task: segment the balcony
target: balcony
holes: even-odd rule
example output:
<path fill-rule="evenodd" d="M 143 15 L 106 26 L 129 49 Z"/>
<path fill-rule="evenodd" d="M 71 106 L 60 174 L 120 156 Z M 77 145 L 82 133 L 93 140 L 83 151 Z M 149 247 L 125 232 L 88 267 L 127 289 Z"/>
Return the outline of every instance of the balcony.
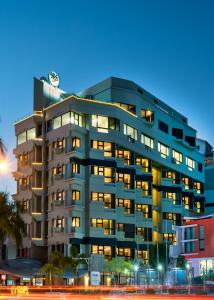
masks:
<path fill-rule="evenodd" d="M 55 200 L 54 203 L 55 206 L 63 206 L 64 204 L 64 200 Z"/>
<path fill-rule="evenodd" d="M 171 199 L 163 198 L 162 201 L 162 211 L 165 212 L 173 211 L 175 213 L 182 213 L 182 205 L 180 204 L 177 205 L 172 202 L 175 200 Z"/>
<path fill-rule="evenodd" d="M 58 233 L 64 232 L 64 227 L 53 227 L 53 232 Z"/>
<path fill-rule="evenodd" d="M 60 180 L 64 178 L 64 174 L 62 173 L 57 174 L 53 175 L 54 180 Z"/>
<path fill-rule="evenodd" d="M 61 147 L 63 148 L 56 148 L 54 149 L 54 153 L 58 155 L 59 154 L 61 154 L 65 152 L 65 148 Z"/>

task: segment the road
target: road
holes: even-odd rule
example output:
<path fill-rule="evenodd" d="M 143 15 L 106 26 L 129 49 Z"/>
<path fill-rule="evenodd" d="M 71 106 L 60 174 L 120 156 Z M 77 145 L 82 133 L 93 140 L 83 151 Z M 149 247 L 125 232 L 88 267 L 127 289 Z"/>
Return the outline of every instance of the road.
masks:
<path fill-rule="evenodd" d="M 44 294 L 34 295 L 29 295 L 24 297 L 16 296 L 11 296 L 7 294 L 3 295 L 3 294 L 0 295 L 0 299 L 9 300 L 40 300 L 38 299 L 47 300 L 122 300 L 120 299 L 129 300 L 158 300 L 162 299 L 169 300 L 175 299 L 176 300 L 209 300 L 214 299 L 214 296 L 190 295 L 138 295 L 134 294 L 128 295 L 123 294 L 119 295 L 108 295 L 110 294 L 102 295 L 94 295 L 72 294 L 55 293 L 51 294 L 45 293 Z"/>

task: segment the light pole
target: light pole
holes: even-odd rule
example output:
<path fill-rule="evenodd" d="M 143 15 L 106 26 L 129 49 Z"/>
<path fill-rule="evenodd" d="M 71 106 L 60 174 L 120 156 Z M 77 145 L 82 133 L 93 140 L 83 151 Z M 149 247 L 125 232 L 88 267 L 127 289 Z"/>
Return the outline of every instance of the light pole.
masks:
<path fill-rule="evenodd" d="M 126 280 L 126 286 L 128 283 L 127 277 L 128 271 L 128 269 L 126 267 L 124 271 Z"/>
<path fill-rule="evenodd" d="M 158 274 L 159 276 L 160 273 L 160 277 L 158 276 L 159 277 L 160 279 L 159 283 L 161 286 L 161 295 L 162 293 L 162 283 L 163 285 L 162 279 L 162 275 L 163 267 L 160 263 L 157 268 L 158 270 Z"/>
<path fill-rule="evenodd" d="M 188 292 L 190 295 L 191 291 L 191 266 L 188 262 L 186 265 L 187 275 L 189 288 L 188 286 Z"/>
<path fill-rule="evenodd" d="M 134 265 L 135 277 L 135 284 L 136 286 L 138 282 L 137 281 L 138 275 L 139 265 L 135 264 L 137 265 Z"/>

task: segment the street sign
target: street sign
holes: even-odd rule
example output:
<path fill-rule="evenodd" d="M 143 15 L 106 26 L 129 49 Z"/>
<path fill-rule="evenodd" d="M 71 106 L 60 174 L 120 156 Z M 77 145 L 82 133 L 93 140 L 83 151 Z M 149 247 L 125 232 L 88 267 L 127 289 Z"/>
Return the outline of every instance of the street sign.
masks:
<path fill-rule="evenodd" d="M 92 286 L 96 286 L 100 285 L 101 278 L 100 273 L 101 272 L 97 272 L 93 271 L 92 273 L 91 271 L 90 278 L 91 284 Z"/>

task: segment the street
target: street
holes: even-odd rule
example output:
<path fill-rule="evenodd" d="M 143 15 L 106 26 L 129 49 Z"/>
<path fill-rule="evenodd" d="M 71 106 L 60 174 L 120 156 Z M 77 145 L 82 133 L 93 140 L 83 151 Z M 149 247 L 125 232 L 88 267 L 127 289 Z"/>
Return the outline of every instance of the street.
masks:
<path fill-rule="evenodd" d="M 192 295 L 159 295 L 138 295 L 134 294 L 128 295 L 123 294 L 113 295 L 104 294 L 102 295 L 92 295 L 74 294 L 70 295 L 62 293 L 54 293 L 50 295 L 51 294 L 43 293 L 45 294 L 33 295 L 29 295 L 24 297 L 16 296 L 9 296 L 8 294 L 2 295 L 0 295 L 0 299 L 10 300 L 14 299 L 21 300 L 27 300 L 25 299 L 32 300 L 46 299 L 49 300 L 79 300 L 77 299 L 86 300 L 121 300 L 119 299 L 136 300 L 145 299 L 152 300 L 165 299 L 165 300 L 169 299 L 184 300 L 186 299 L 191 300 L 197 299 L 204 300 L 214 299 L 214 296 Z"/>

